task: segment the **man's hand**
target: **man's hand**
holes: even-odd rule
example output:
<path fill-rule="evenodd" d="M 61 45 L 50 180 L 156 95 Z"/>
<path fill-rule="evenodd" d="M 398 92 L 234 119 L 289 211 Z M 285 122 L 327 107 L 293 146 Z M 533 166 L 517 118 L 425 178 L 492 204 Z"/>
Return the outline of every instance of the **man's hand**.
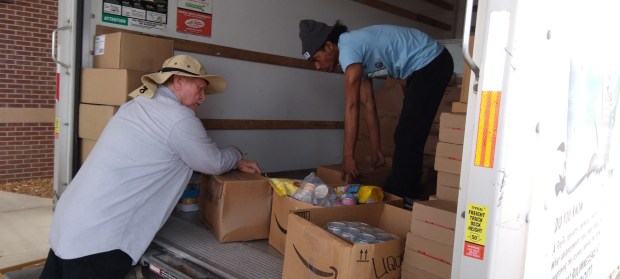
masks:
<path fill-rule="evenodd" d="M 346 157 L 343 159 L 342 168 L 341 179 L 347 182 L 348 183 L 350 183 L 358 178 L 359 174 L 359 173 L 356 166 L 356 162 L 354 158 L 352 157 Z"/>
<path fill-rule="evenodd" d="M 257 162 L 249 160 L 245 160 L 241 159 L 236 162 L 236 166 L 239 171 L 247 173 L 256 173 L 260 174 L 261 172 Z"/>

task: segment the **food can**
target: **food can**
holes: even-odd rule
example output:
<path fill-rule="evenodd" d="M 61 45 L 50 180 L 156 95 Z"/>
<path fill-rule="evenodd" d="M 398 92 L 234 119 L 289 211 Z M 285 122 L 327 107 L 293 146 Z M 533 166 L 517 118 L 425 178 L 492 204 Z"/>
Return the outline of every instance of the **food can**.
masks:
<path fill-rule="evenodd" d="M 382 241 L 380 242 L 386 241 L 398 239 L 399 238 L 395 235 L 390 233 L 384 232 L 380 233 L 375 233 L 374 235 L 378 241 Z"/>
<path fill-rule="evenodd" d="M 365 233 L 361 233 L 357 235 L 356 234 L 355 240 L 354 238 L 353 242 L 358 243 L 376 243 L 376 237 L 370 234 Z"/>
<path fill-rule="evenodd" d="M 350 227 L 346 227 L 341 230 L 340 236 L 345 239 L 350 241 L 354 242 L 357 235 L 361 233 L 360 232 L 358 229 Z"/>
<path fill-rule="evenodd" d="M 340 222 L 330 222 L 326 224 L 326 229 L 332 233 L 339 235 L 341 233 L 342 229 L 346 227 L 346 226 L 344 223 Z"/>

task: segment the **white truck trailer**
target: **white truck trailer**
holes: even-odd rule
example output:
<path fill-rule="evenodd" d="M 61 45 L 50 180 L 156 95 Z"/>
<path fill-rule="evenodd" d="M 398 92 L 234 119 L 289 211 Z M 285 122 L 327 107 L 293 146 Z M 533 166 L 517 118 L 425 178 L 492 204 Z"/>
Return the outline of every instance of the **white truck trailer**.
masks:
<path fill-rule="evenodd" d="M 615 278 L 620 268 L 620 230 L 617 224 L 619 188 L 620 127 L 616 124 L 620 86 L 620 60 L 615 12 L 619 7 L 614 0 L 576 1 L 529 1 L 481 0 L 474 6 L 477 11 L 473 56 L 463 55 L 472 69 L 461 174 L 457 226 L 451 278 Z M 340 18 L 353 29 L 376 23 L 391 23 L 418 27 L 437 38 L 454 38 L 467 55 L 473 0 L 452 2 L 453 12 L 434 13 L 454 24 L 447 30 L 443 25 L 413 21 L 361 5 L 418 9 L 428 4 L 415 5 L 402 1 L 142 1 L 167 5 L 166 19 L 137 20 L 122 8 L 132 1 L 60 1 L 58 27 L 52 56 L 58 63 L 55 158 L 55 198 L 59 197 L 79 166 L 75 136 L 80 69 L 92 66 L 93 36 L 100 30 L 127 30 L 203 44 L 209 53 L 197 53 L 188 47 L 176 52 L 192 54 L 229 80 L 229 93 L 209 99 L 199 112 L 200 117 L 233 120 L 270 120 L 339 122 L 343 101 L 332 97 L 342 95 L 341 75 L 308 71 L 291 57 L 298 57 L 297 22 L 304 17 L 330 22 Z M 263 241 L 220 245 L 192 216 L 174 215 L 160 232 L 141 261 L 163 278 L 279 278 L 282 270 L 282 257 Z M 247 157 L 260 161 L 266 171 L 304 169 L 339 160 L 342 132 L 337 129 L 320 129 L 297 124 L 296 129 L 209 131 L 215 140 L 247 147 Z M 212 28 L 210 37 L 176 31 L 177 7 L 188 3 L 209 5 Z M 456 58 L 455 70 L 462 69 L 462 61 Z M 255 139 L 254 144 L 242 141 L 249 136 Z M 278 66 L 264 61 L 281 61 Z"/>

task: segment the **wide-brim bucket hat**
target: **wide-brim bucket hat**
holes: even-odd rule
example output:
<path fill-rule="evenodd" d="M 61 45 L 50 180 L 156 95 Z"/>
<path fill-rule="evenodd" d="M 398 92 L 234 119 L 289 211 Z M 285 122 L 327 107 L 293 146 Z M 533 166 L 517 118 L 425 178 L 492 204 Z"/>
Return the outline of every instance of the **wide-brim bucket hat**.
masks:
<path fill-rule="evenodd" d="M 157 90 L 158 85 L 162 84 L 166 81 L 173 75 L 178 75 L 199 78 L 206 80 L 209 83 L 205 89 L 205 93 L 207 95 L 220 93 L 226 90 L 227 85 L 226 81 L 222 77 L 215 75 L 209 75 L 206 69 L 202 64 L 192 57 L 187 55 L 177 55 L 168 59 L 164 62 L 161 71 L 145 75 L 140 78 L 143 85 L 129 94 L 132 97 L 142 96 L 146 98 L 152 98 Z"/>

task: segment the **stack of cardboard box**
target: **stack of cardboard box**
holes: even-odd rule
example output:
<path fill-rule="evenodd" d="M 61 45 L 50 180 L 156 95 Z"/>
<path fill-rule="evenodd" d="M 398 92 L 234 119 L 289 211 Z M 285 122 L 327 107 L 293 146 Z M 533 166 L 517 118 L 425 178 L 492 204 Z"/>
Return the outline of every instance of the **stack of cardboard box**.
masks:
<path fill-rule="evenodd" d="M 441 112 L 439 123 L 439 135 L 436 150 L 436 154 L 434 168 L 437 172 L 436 191 L 436 196 L 433 198 L 455 201 L 457 201 L 460 189 L 460 177 L 465 127 L 468 97 L 469 93 L 469 83 L 471 72 L 470 68 L 465 63 L 463 77 L 458 100 L 451 103 L 450 110 Z M 473 36 L 470 40 L 470 52 L 473 48 Z"/>
<path fill-rule="evenodd" d="M 173 40 L 122 32 L 100 35 L 95 38 L 94 61 L 94 68 L 85 68 L 82 72 L 78 135 L 81 142 L 81 162 L 84 162 L 108 122 L 116 112 L 119 107 L 128 100 L 128 94 L 141 85 L 140 76 L 149 73 L 159 71 L 164 61 L 173 55 Z"/>
<path fill-rule="evenodd" d="M 465 114 L 461 114 L 445 112 L 441 114 L 440 122 L 439 139 L 437 145 L 435 163 L 435 169 L 437 172 L 436 197 L 438 199 L 457 201 L 460 187 L 459 186 L 462 158 L 464 134 L 465 122 Z"/>
<path fill-rule="evenodd" d="M 410 231 L 407 236 L 406 244 L 402 267 L 402 279 L 426 279 L 443 278 L 447 279 L 451 278 L 451 267 L 454 244 L 454 239 L 456 219 L 456 202 L 444 200 L 428 200 L 414 203 L 411 216 L 412 217 Z"/>

